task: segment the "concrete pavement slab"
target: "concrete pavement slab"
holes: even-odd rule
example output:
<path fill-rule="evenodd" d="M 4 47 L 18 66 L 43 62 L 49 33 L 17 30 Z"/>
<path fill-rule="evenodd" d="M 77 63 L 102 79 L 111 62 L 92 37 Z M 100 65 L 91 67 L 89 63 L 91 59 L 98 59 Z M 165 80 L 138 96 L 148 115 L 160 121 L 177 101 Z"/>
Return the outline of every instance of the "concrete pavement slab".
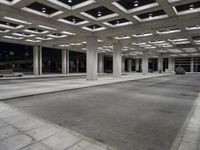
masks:
<path fill-rule="evenodd" d="M 3 147 L 5 147 L 5 149 L 3 150 L 18 150 L 33 143 L 34 142 L 36 141 L 34 140 L 28 136 L 24 134 L 22 134 L 20 135 L 14 136 L 3 141 Z"/>
<path fill-rule="evenodd" d="M 35 143 L 31 145 L 21 149 L 22 150 L 52 150 L 43 144 L 39 143 Z"/>
<path fill-rule="evenodd" d="M 52 149 L 55 150 L 64 150 L 72 146 L 73 145 L 77 144 L 81 139 L 66 132 L 61 131 L 61 132 L 58 133 L 43 140 L 40 142 L 46 145 Z"/>
<path fill-rule="evenodd" d="M 35 139 L 39 141 L 43 139 L 47 138 L 61 131 L 62 130 L 55 127 L 49 125 L 45 125 L 40 127 L 39 127 L 35 129 L 31 130 L 25 133 L 27 134 L 34 138 Z"/>
<path fill-rule="evenodd" d="M 21 132 L 12 126 L 6 126 L 8 127 L 0 128 L 0 140 L 3 140 L 16 135 L 20 134 Z"/>

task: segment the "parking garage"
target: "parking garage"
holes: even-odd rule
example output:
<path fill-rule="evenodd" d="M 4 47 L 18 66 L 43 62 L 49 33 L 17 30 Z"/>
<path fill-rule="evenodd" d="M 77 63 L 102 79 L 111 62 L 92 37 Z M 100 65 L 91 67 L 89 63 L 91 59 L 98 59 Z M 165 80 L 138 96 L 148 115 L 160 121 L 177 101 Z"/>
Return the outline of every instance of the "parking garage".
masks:
<path fill-rule="evenodd" d="M 199 18 L 200 4 L 198 0 L 99 0 L 0 0 L 0 150 L 108 150 L 199 150 L 200 116 L 200 93 L 200 22 Z"/>

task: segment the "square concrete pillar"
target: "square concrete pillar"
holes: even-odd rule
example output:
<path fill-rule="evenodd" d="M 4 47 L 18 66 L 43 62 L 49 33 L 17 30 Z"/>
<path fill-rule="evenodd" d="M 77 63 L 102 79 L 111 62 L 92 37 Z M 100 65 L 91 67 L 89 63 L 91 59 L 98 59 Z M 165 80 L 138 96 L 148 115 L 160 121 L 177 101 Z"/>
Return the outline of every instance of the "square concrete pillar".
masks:
<path fill-rule="evenodd" d="M 125 72 L 125 57 L 123 55 L 122 60 L 122 72 Z"/>
<path fill-rule="evenodd" d="M 39 48 L 37 45 L 33 47 L 33 74 L 36 76 L 40 75 L 39 74 Z"/>
<path fill-rule="evenodd" d="M 194 72 L 194 59 L 195 58 L 191 57 L 190 70 L 190 72 Z"/>
<path fill-rule="evenodd" d="M 33 48 L 33 74 L 37 76 L 40 75 L 42 75 L 42 47 L 37 45 L 36 44 Z"/>
<path fill-rule="evenodd" d="M 122 68 L 122 64 L 121 66 L 122 62 L 122 58 L 121 51 L 122 47 L 120 43 L 116 43 L 114 44 L 113 59 L 113 77 L 118 78 L 120 78 L 122 74 L 122 70 L 121 70 Z"/>
<path fill-rule="evenodd" d="M 148 68 L 149 70 L 148 65 L 148 51 L 143 51 L 142 62 L 142 73 L 144 74 L 148 74 Z"/>
<path fill-rule="evenodd" d="M 158 59 L 158 72 L 162 73 L 163 71 L 163 56 L 161 54 Z"/>
<path fill-rule="evenodd" d="M 139 70 L 139 59 L 136 59 L 136 71 Z"/>
<path fill-rule="evenodd" d="M 66 74 L 67 72 L 67 56 L 66 51 L 68 50 L 64 49 L 62 51 L 62 74 Z"/>
<path fill-rule="evenodd" d="M 97 38 L 95 36 L 91 36 L 87 38 L 87 80 L 97 80 L 97 63 L 98 59 L 97 50 L 98 43 L 97 42 Z"/>
<path fill-rule="evenodd" d="M 169 72 L 173 72 L 173 58 L 169 57 L 168 60 L 168 70 Z"/>
<path fill-rule="evenodd" d="M 42 75 L 42 48 L 43 47 L 39 46 L 39 75 Z"/>
<path fill-rule="evenodd" d="M 128 62 L 128 72 L 132 72 L 132 59 L 129 59 Z"/>
<path fill-rule="evenodd" d="M 104 55 L 103 54 L 99 54 L 98 57 L 98 72 L 100 73 L 104 73 Z"/>

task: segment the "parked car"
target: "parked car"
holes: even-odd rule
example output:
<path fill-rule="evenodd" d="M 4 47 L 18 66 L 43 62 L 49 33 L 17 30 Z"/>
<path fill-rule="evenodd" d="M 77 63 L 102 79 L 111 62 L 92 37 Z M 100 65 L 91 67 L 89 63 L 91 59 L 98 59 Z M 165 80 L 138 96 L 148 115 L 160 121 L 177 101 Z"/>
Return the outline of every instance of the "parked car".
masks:
<path fill-rule="evenodd" d="M 142 69 L 138 69 L 138 70 L 135 71 L 137 72 L 142 72 Z"/>
<path fill-rule="evenodd" d="M 149 73 L 153 73 L 155 71 L 153 69 L 149 69 L 148 71 Z"/>
<path fill-rule="evenodd" d="M 0 70 L 0 77 L 22 77 L 23 75 L 23 73 L 12 72 L 14 71 L 12 70 Z"/>
<path fill-rule="evenodd" d="M 178 67 L 177 69 L 176 67 L 175 74 L 181 75 L 184 75 L 186 73 L 184 68 L 180 67 Z"/>

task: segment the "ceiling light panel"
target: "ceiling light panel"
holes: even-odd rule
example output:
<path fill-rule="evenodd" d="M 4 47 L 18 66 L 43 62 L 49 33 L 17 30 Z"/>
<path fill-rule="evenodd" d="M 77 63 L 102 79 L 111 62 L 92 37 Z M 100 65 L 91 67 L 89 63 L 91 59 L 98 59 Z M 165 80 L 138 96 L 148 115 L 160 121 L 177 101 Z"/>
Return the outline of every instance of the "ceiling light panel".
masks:
<path fill-rule="evenodd" d="M 43 4 L 38 2 L 33 2 L 33 3 L 23 8 L 22 9 L 22 10 L 32 13 L 43 16 L 49 18 L 56 16 L 63 13 L 63 12 L 56 9 Z"/>
<path fill-rule="evenodd" d="M 58 19 L 58 21 L 68 24 L 73 25 L 82 25 L 90 22 L 85 20 L 84 20 L 78 17 L 72 15 L 61 19 Z"/>
<path fill-rule="evenodd" d="M 138 34 L 134 34 L 131 36 L 136 37 L 143 37 L 152 36 L 154 34 L 152 33 L 142 33 Z"/>
<path fill-rule="evenodd" d="M 8 17 L 6 16 L 2 18 L 4 18 L 4 19 L 15 22 L 24 24 L 31 25 L 33 23 L 26 21 L 22 20 L 11 17 Z"/>
<path fill-rule="evenodd" d="M 12 33 L 13 35 L 23 37 L 34 37 L 36 35 L 32 34 L 28 34 L 23 32 L 15 32 L 17 33 Z"/>
<path fill-rule="evenodd" d="M 35 34 L 45 34 L 49 32 L 49 31 L 39 29 L 35 28 L 29 28 L 22 31 Z"/>
<path fill-rule="evenodd" d="M 20 40 L 25 39 L 23 37 L 11 36 L 6 36 L 8 35 L 2 37 L 4 38 L 16 40 Z"/>
<path fill-rule="evenodd" d="M 12 6 L 13 5 L 14 5 L 22 0 L 0 0 L 0 3 Z"/>
<path fill-rule="evenodd" d="M 11 30 L 0 28 L 0 33 L 6 33 L 10 31 Z"/>
<path fill-rule="evenodd" d="M 182 53 L 182 51 L 178 49 L 170 49 L 167 51 L 174 53 Z"/>
<path fill-rule="evenodd" d="M 57 38 L 63 38 L 68 36 L 63 34 L 57 33 L 53 33 L 55 34 L 49 34 L 48 37 Z"/>
<path fill-rule="evenodd" d="M 197 26 L 190 26 L 186 27 L 186 30 L 200 30 L 200 25 L 195 25 Z"/>
<path fill-rule="evenodd" d="M 8 29 L 18 29 L 24 27 L 23 25 L 19 25 L 14 23 L 3 21 L 0 20 L 0 27 Z"/>
<path fill-rule="evenodd" d="M 109 26 L 112 27 L 119 27 L 129 25 L 133 23 L 125 18 L 120 18 L 122 19 L 116 19 L 111 21 L 105 22 L 104 23 L 104 24 Z"/>
<path fill-rule="evenodd" d="M 81 27 L 84 29 L 92 32 L 102 31 L 100 30 L 105 30 L 106 28 L 98 25 L 96 24 L 92 25 L 90 25 L 85 27 Z"/>
<path fill-rule="evenodd" d="M 200 1 L 195 1 L 197 2 L 194 2 L 186 4 L 180 5 L 173 7 L 173 8 L 178 15 L 183 15 L 193 13 L 200 12 Z"/>
<path fill-rule="evenodd" d="M 156 11 L 155 11 L 147 13 L 137 15 L 133 16 L 134 18 L 141 22 L 150 21 L 160 19 L 167 18 L 168 16 L 165 12 L 164 10 L 158 10 Z"/>
<path fill-rule="evenodd" d="M 89 4 L 95 3 L 95 0 L 46 0 L 48 1 L 55 4 L 68 9 L 73 10 L 86 6 L 91 5 Z"/>
<path fill-rule="evenodd" d="M 156 31 L 157 34 L 161 35 L 165 34 L 169 34 L 181 32 L 181 30 L 179 29 L 168 29 L 166 30 Z"/>
<path fill-rule="evenodd" d="M 103 6 L 101 6 L 99 7 L 85 11 L 86 12 L 83 12 L 79 13 L 89 18 L 97 21 L 106 19 L 118 16 L 120 16 L 111 10 Z"/>
<path fill-rule="evenodd" d="M 157 0 L 119 0 L 115 2 L 113 2 L 113 6 L 114 5 L 118 8 L 126 13 L 132 13 L 143 10 L 158 6 L 160 5 L 155 1 Z"/>

